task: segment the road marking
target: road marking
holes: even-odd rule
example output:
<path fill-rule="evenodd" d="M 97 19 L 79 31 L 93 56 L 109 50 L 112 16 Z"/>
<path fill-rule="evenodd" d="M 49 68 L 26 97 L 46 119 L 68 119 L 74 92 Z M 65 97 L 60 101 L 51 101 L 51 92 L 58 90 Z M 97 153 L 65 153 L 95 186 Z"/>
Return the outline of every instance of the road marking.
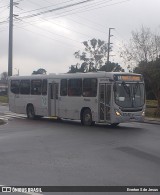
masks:
<path fill-rule="evenodd" d="M 22 120 L 26 119 L 26 116 L 22 114 L 17 114 L 6 112 L 8 113 L 3 114 L 5 115 L 0 115 L 0 119 L 7 121 L 10 119 L 17 118 L 22 119 Z"/>

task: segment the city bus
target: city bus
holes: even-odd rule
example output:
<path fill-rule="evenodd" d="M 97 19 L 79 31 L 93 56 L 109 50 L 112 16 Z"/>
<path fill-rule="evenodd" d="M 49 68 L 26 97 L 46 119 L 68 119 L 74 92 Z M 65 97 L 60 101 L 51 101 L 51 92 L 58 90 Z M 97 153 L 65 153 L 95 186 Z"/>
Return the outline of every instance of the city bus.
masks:
<path fill-rule="evenodd" d="M 29 119 L 34 119 L 40 117 L 55 117 L 61 119 L 65 119 L 80 120 L 83 125 L 90 126 L 96 123 L 100 123 L 109 124 L 113 126 L 117 126 L 120 123 L 135 121 L 143 121 L 145 113 L 145 89 L 143 76 L 139 74 L 120 72 L 105 72 L 76 73 L 57 74 L 22 76 L 11 76 L 9 79 L 9 109 L 13 112 L 22 114 L 26 114 Z"/>

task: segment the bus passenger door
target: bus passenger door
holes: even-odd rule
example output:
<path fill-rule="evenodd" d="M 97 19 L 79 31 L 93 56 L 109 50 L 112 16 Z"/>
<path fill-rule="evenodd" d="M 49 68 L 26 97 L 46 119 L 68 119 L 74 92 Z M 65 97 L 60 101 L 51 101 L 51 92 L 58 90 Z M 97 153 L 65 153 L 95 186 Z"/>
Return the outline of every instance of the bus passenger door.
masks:
<path fill-rule="evenodd" d="M 48 106 L 49 112 L 49 116 L 57 116 L 57 110 L 58 96 L 58 83 L 56 83 L 52 82 L 54 83 L 49 83 L 49 102 L 48 100 L 49 104 Z"/>
<path fill-rule="evenodd" d="M 99 87 L 99 118 L 100 122 L 109 122 L 110 120 L 110 113 L 111 109 L 110 105 L 111 99 L 111 84 L 100 84 Z"/>

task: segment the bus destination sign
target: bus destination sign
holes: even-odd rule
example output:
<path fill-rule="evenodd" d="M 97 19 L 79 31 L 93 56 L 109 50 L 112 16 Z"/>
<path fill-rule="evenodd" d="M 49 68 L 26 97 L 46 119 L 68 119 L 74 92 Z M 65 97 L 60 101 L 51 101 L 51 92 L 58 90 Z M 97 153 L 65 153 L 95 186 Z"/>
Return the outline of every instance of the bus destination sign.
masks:
<path fill-rule="evenodd" d="M 116 75 L 116 80 L 121 81 L 138 81 L 136 82 L 141 81 L 142 81 L 142 79 L 141 75 Z"/>

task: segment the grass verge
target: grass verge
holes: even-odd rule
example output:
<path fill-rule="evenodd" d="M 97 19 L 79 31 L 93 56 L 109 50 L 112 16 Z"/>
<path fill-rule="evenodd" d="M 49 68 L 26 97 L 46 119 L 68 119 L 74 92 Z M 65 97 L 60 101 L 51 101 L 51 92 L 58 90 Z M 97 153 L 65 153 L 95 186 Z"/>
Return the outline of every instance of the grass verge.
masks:
<path fill-rule="evenodd" d="M 8 96 L 0 96 L 0 103 L 8 103 Z"/>

